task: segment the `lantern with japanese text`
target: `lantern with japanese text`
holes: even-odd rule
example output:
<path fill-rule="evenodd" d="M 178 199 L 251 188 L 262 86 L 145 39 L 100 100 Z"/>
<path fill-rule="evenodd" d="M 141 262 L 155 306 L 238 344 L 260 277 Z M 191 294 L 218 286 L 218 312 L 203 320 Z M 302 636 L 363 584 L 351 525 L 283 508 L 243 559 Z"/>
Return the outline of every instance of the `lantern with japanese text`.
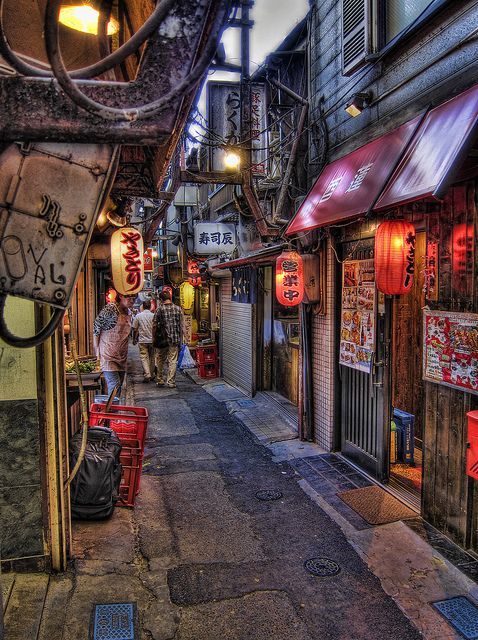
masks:
<path fill-rule="evenodd" d="M 198 261 L 189 259 L 188 262 L 188 281 L 193 287 L 197 287 L 201 285 L 201 278 Z"/>
<path fill-rule="evenodd" d="M 376 232 L 374 254 L 376 283 L 378 290 L 387 295 L 401 295 L 410 292 L 413 284 L 416 233 L 413 224 L 404 220 L 389 220 L 380 224 Z"/>
<path fill-rule="evenodd" d="M 138 230 L 126 227 L 119 229 L 112 234 L 111 239 L 111 266 L 114 286 L 117 292 L 123 295 L 133 295 L 140 292 L 143 288 L 144 280 L 144 250 L 142 237 Z"/>
<path fill-rule="evenodd" d="M 296 251 L 283 251 L 276 261 L 276 297 L 279 303 L 284 306 L 295 306 L 301 303 L 303 299 L 304 293 L 303 262 L 301 257 Z"/>

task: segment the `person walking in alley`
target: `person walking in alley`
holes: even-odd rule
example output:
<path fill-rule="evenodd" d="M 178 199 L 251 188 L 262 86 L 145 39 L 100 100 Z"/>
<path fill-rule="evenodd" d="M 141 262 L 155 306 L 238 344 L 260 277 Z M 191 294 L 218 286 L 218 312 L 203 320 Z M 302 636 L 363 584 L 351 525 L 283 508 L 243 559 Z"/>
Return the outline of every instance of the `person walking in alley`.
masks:
<path fill-rule="evenodd" d="M 171 388 L 176 387 L 175 380 L 176 369 L 179 349 L 182 340 L 183 330 L 183 314 L 181 308 L 172 303 L 172 296 L 170 291 L 167 289 L 160 294 L 160 304 L 154 316 L 153 327 L 153 344 L 156 348 L 156 367 L 157 365 L 156 382 L 160 387 L 165 385 L 164 374 L 164 367 L 166 363 L 166 385 Z"/>
<path fill-rule="evenodd" d="M 152 332 L 154 315 L 151 311 L 151 300 L 148 299 L 143 302 L 143 311 L 136 315 L 133 321 L 133 344 L 139 343 L 139 347 L 140 357 L 143 369 L 143 382 L 150 382 L 152 378 L 152 374 L 154 370 L 154 350 L 152 342 Z"/>
<path fill-rule="evenodd" d="M 100 360 L 100 364 L 107 386 L 108 395 L 112 392 L 115 386 L 117 387 L 116 395 L 120 396 L 127 367 L 128 343 L 131 330 L 131 311 L 137 295 L 125 295 L 117 294 L 116 301 L 105 306 L 94 321 L 94 344 L 96 356 Z"/>

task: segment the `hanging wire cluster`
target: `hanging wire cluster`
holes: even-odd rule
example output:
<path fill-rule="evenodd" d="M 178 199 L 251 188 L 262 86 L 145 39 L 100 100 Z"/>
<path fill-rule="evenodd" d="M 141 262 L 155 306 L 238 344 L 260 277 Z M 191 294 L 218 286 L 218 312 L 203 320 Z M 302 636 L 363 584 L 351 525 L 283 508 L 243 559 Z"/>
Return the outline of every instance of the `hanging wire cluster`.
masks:
<path fill-rule="evenodd" d="M 123 63 L 127 57 L 134 53 L 155 33 L 177 4 L 179 0 L 163 0 L 157 3 L 151 15 L 142 26 L 127 42 L 95 64 L 71 72 L 66 69 L 60 49 L 59 36 L 59 14 L 62 0 L 47 0 L 44 28 L 46 52 L 51 69 L 45 70 L 27 62 L 11 48 L 5 31 L 3 16 L 5 0 L 0 0 L 0 54 L 11 67 L 21 75 L 29 77 L 48 78 L 55 78 L 62 89 L 77 106 L 101 118 L 115 122 L 130 122 L 151 118 L 162 111 L 197 87 L 209 67 L 220 40 L 232 2 L 222 2 L 216 13 L 203 51 L 186 77 L 163 96 L 147 104 L 116 108 L 99 103 L 85 94 L 76 80 L 94 78 Z M 106 33 L 107 20 L 101 20 L 99 26 Z"/>

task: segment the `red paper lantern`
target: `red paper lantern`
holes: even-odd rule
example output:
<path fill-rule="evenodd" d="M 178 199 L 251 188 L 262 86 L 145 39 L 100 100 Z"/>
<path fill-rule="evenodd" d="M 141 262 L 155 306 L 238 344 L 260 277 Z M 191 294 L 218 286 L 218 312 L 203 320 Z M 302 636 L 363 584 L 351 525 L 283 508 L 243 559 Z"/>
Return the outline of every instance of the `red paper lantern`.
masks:
<path fill-rule="evenodd" d="M 401 295 L 410 292 L 413 285 L 415 246 L 416 233 L 413 224 L 404 220 L 391 220 L 380 223 L 375 236 L 375 249 L 374 254 L 376 283 L 378 290 L 387 295 Z"/>
<path fill-rule="evenodd" d="M 296 251 L 283 251 L 276 261 L 276 297 L 279 303 L 284 306 L 296 306 L 302 302 L 304 295 L 304 287 L 303 262 L 301 257 Z"/>

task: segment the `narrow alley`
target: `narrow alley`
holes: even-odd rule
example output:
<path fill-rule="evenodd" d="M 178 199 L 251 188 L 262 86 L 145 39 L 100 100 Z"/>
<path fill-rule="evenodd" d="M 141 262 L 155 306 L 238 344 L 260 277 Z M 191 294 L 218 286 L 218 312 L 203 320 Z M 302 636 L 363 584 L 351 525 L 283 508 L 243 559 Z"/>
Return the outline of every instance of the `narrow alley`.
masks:
<path fill-rule="evenodd" d="M 290 440 L 293 460 L 280 462 L 227 408 L 227 403 L 219 402 L 185 375 L 177 375 L 177 389 L 159 389 L 153 384 L 143 384 L 140 361 L 130 348 L 129 399 L 148 408 L 150 419 L 141 485 L 135 509 L 116 508 L 112 519 L 105 522 L 74 522 L 73 563 L 65 574 L 6 574 L 4 584 L 6 639 L 75 640 L 87 637 L 94 605 L 106 602 L 135 602 L 138 613 L 134 638 L 146 640 L 310 640 L 315 638 L 376 640 L 388 638 L 409 639 L 423 637 L 407 617 L 411 617 L 427 638 L 459 638 L 422 598 L 441 597 L 474 590 L 475 585 L 400 522 L 377 528 L 367 542 L 369 554 L 384 569 L 379 581 L 354 549 L 365 551 L 358 538 L 352 542 L 319 505 L 295 469 L 308 460 L 312 465 L 333 456 L 311 455 L 306 443 Z M 394 598 L 408 611 L 406 616 L 383 588 L 387 574 L 395 575 Z M 315 565 L 323 573 L 320 577 L 308 571 L 308 559 L 328 559 Z M 258 500 L 261 491 L 274 492 L 273 500 Z M 430 581 L 429 571 L 419 568 L 434 566 L 439 573 Z M 402 599 L 400 578 L 409 592 L 408 601 Z M 305 449 L 309 458 L 300 458 L 300 449 Z M 401 564 L 408 569 L 404 578 Z"/>

